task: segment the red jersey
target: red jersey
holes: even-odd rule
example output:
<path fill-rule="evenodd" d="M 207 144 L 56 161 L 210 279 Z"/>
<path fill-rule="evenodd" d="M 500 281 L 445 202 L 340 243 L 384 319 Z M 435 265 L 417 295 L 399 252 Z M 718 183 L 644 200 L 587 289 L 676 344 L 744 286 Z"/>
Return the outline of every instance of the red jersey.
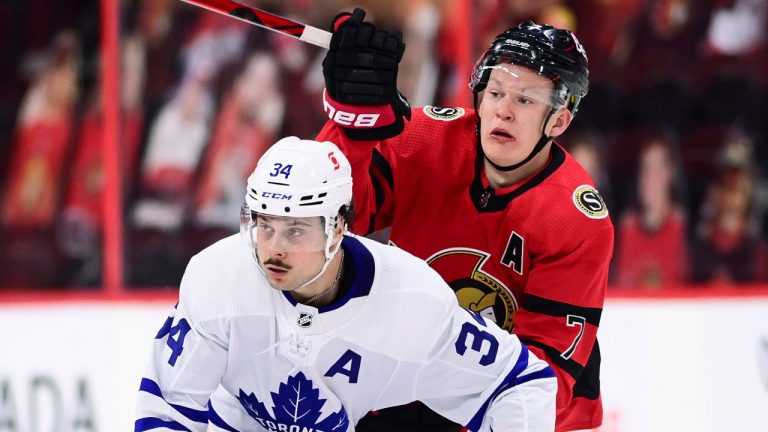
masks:
<path fill-rule="evenodd" d="M 687 283 L 688 252 L 686 243 L 687 229 L 687 224 L 685 216 L 680 208 L 673 208 L 658 229 L 651 231 L 643 226 L 641 214 L 635 210 L 629 211 L 622 219 L 618 229 L 618 241 L 616 255 L 617 262 L 618 284 L 623 287 L 634 288 L 659 289 L 665 286 L 677 286 Z"/>
<path fill-rule="evenodd" d="M 352 163 L 356 220 L 352 231 L 363 235 L 390 226 L 390 242 L 427 261 L 453 288 L 462 306 L 492 318 L 502 327 L 514 332 L 538 356 L 552 365 L 558 377 L 557 431 L 594 428 L 602 423 L 602 407 L 599 388 L 600 355 L 596 337 L 606 290 L 609 264 L 613 248 L 613 227 L 604 204 L 587 173 L 563 148 L 552 144 L 549 164 L 541 171 L 516 185 L 501 189 L 491 189 L 483 171 L 483 160 L 475 130 L 476 117 L 473 111 L 460 108 L 427 107 L 413 110 L 412 119 L 398 137 L 378 142 L 351 141 L 334 122 L 328 122 L 317 138 L 338 144 Z"/>

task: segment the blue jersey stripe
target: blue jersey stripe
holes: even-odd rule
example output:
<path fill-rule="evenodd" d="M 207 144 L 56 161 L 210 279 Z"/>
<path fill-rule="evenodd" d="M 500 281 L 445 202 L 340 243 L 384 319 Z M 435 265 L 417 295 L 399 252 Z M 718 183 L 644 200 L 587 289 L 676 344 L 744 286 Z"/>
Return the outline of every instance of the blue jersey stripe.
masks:
<path fill-rule="evenodd" d="M 169 405 L 185 417 L 195 422 L 206 423 L 208 422 L 208 411 L 197 410 L 179 405 L 168 403 L 170 402 L 165 401 L 160 388 L 157 383 L 147 378 L 143 378 L 139 390 L 152 394 L 161 398 Z"/>
<path fill-rule="evenodd" d="M 342 246 L 345 252 L 345 257 L 350 257 L 354 261 L 355 273 L 352 285 L 344 297 L 318 309 L 319 313 L 323 313 L 335 310 L 343 306 L 350 300 L 357 297 L 364 297 L 370 294 L 375 273 L 375 264 L 374 259 L 371 253 L 360 241 L 349 235 L 345 235 L 342 241 Z M 282 291 L 283 296 L 294 306 L 298 304 L 289 291 Z"/>
<path fill-rule="evenodd" d="M 135 432 L 142 432 L 147 431 L 161 427 L 173 430 L 191 432 L 189 429 L 177 422 L 173 421 L 167 421 L 156 418 L 150 417 L 138 419 L 135 423 Z"/>
<path fill-rule="evenodd" d="M 528 367 L 529 351 L 525 345 L 521 343 L 521 351 L 513 368 L 484 403 L 466 426 L 469 430 L 474 431 L 479 430 L 489 405 L 502 392 L 519 384 L 532 380 L 534 373 L 521 377 L 517 376 Z M 548 370 L 552 373 L 551 369 L 548 367 L 543 370 Z"/>
<path fill-rule="evenodd" d="M 352 298 L 368 296 L 372 287 L 375 271 L 375 263 L 371 253 L 360 241 L 353 237 L 349 236 L 344 236 L 341 246 L 345 248 L 346 256 L 351 257 L 354 262 L 355 268 L 355 275 L 353 283 L 349 290 L 343 298 L 319 309 L 320 313 L 331 311 L 343 306 Z"/>
<path fill-rule="evenodd" d="M 515 385 L 523 384 L 523 383 L 537 379 L 552 378 L 556 377 L 554 370 L 549 366 L 538 371 L 531 373 L 527 375 L 518 377 L 515 381 Z"/>
<path fill-rule="evenodd" d="M 209 400 L 208 407 L 209 417 L 210 423 L 218 427 L 230 432 L 239 432 L 239 431 L 227 424 L 218 414 L 214 409 L 210 401 Z"/>

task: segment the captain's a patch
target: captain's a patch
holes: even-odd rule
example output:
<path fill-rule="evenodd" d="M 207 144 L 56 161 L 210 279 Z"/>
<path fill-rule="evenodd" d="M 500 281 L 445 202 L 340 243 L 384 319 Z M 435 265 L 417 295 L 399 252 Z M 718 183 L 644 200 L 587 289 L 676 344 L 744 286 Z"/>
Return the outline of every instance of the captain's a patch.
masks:
<path fill-rule="evenodd" d="M 604 201 L 596 189 L 589 185 L 582 185 L 577 187 L 573 194 L 573 201 L 577 209 L 591 219 L 602 219 L 608 216 L 608 211 Z"/>
<path fill-rule="evenodd" d="M 429 117 L 436 120 L 445 121 L 449 121 L 457 119 L 465 114 L 465 110 L 460 107 L 437 107 L 428 105 L 423 107 L 423 112 Z"/>

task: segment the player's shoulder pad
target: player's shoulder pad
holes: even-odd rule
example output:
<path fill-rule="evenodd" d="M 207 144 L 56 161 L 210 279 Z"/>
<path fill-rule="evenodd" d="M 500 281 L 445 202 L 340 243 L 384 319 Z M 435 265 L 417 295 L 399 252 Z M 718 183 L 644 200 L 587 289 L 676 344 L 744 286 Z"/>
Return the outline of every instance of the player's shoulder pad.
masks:
<path fill-rule="evenodd" d="M 459 107 L 440 107 L 427 105 L 422 108 L 422 112 L 428 117 L 434 120 L 443 121 L 450 121 L 458 119 L 466 114 L 466 109 Z"/>
<path fill-rule="evenodd" d="M 608 209 L 602 197 L 599 193 L 596 188 L 588 184 L 583 184 L 576 187 L 573 192 L 571 197 L 574 205 L 578 210 L 590 219 L 603 219 L 608 217 Z"/>
<path fill-rule="evenodd" d="M 192 257 L 182 278 L 180 289 L 180 295 L 200 317 L 210 317 L 228 313 L 233 305 L 239 304 L 241 298 L 255 295 L 262 290 L 253 289 L 258 286 L 258 270 L 248 248 L 240 242 L 239 234 L 235 234 L 217 242 Z"/>
<path fill-rule="evenodd" d="M 385 285 L 378 287 L 379 290 L 396 291 L 412 299 L 426 297 L 438 299 L 441 308 L 447 307 L 456 299 L 453 292 L 439 274 L 423 260 L 400 248 L 394 243 L 383 244 L 363 237 L 356 237 L 371 251 L 376 261 L 378 274 L 381 279 L 389 281 Z"/>

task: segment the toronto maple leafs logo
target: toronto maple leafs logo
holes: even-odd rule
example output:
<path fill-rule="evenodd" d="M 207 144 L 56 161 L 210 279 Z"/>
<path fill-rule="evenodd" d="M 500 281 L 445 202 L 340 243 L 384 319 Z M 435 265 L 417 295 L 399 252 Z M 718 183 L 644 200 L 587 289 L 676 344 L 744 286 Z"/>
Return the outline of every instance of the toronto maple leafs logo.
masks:
<path fill-rule="evenodd" d="M 320 399 L 320 390 L 315 388 L 312 381 L 306 378 L 307 377 L 301 372 L 294 376 L 289 376 L 286 382 L 281 382 L 278 393 L 271 392 L 274 418 L 259 399 L 253 393 L 247 394 L 240 388 L 238 399 L 248 414 L 266 428 L 271 431 L 278 431 L 293 430 L 290 426 L 296 426 L 317 432 L 344 431 L 348 429 L 349 419 L 343 405 L 340 410 L 325 417 L 322 421 L 318 421 L 321 414 L 321 410 L 327 399 Z"/>

